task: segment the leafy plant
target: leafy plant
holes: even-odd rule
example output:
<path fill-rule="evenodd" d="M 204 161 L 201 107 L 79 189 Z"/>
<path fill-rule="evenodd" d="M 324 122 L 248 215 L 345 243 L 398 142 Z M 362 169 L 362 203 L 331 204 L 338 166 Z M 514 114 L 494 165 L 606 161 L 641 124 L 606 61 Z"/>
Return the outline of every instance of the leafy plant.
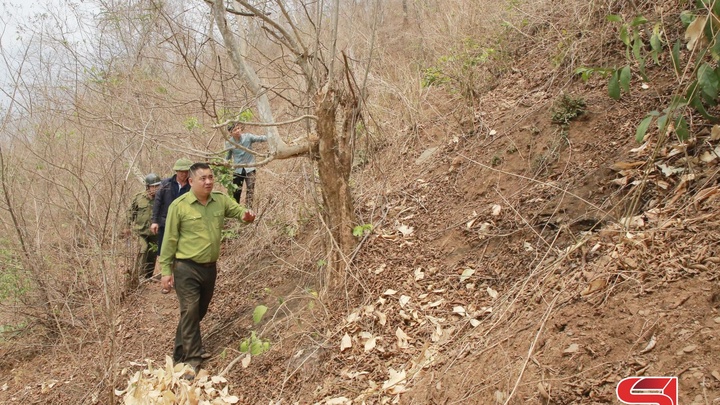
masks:
<path fill-rule="evenodd" d="M 239 350 L 244 353 L 249 353 L 254 356 L 259 355 L 269 350 L 270 346 L 270 340 L 264 340 L 258 337 L 255 331 L 251 331 L 250 337 L 243 339 L 240 344 Z M 253 312 L 253 323 L 256 324 L 260 323 L 268 309 L 268 307 L 264 305 L 257 305 Z"/>
<path fill-rule="evenodd" d="M 219 116 L 221 119 L 221 121 L 225 121 L 246 122 L 253 121 L 254 115 L 250 109 L 245 109 L 239 112 L 234 111 L 227 109 L 223 109 L 219 112 Z"/>
<path fill-rule="evenodd" d="M 5 249 L 0 249 L 0 261 L 2 264 L 2 271 L 0 271 L 0 302 L 3 302 L 11 297 L 17 299 L 24 295 L 28 290 L 24 281 L 22 265 L 13 252 Z"/>
<path fill-rule="evenodd" d="M 240 344 L 239 351 L 245 353 L 249 353 L 254 356 L 259 355 L 266 352 L 270 349 L 270 341 L 261 339 L 257 337 L 255 331 L 251 331 L 250 337 L 243 340 Z"/>
<path fill-rule="evenodd" d="M 720 32 L 717 21 L 720 14 L 720 2 L 707 0 L 696 0 L 696 6 L 704 13 L 696 15 L 687 11 L 680 14 L 680 18 L 687 27 L 688 48 L 696 49 L 698 55 L 693 64 L 693 79 L 687 86 L 683 94 L 674 96 L 668 106 L 661 111 L 652 111 L 646 115 L 637 127 L 636 138 L 638 142 L 642 141 L 654 120 L 660 134 L 674 132 L 680 140 L 687 140 L 690 134 L 688 122 L 684 115 L 687 107 L 691 107 L 706 119 L 712 123 L 720 122 L 720 117 L 710 113 L 709 109 L 718 105 L 717 101 L 720 89 L 720 67 L 715 67 L 705 58 L 709 55 L 715 65 L 720 59 Z M 681 40 L 677 39 L 670 52 L 671 60 L 677 73 L 681 71 L 680 58 Z"/>
<path fill-rule="evenodd" d="M 470 94 L 474 93 L 473 84 L 479 71 L 478 67 L 495 58 L 497 52 L 494 48 L 484 47 L 473 38 L 464 38 L 457 46 L 452 48 L 449 53 L 438 58 L 437 65 L 425 68 L 422 72 L 421 86 L 426 87 L 447 85 L 451 91 L 459 91 L 465 94 Z"/>
<path fill-rule="evenodd" d="M 660 64 L 659 58 L 659 54 L 662 49 L 662 35 L 660 23 L 656 23 L 653 27 L 652 33 L 650 37 L 650 52 L 645 51 L 646 46 L 643 42 L 641 32 L 643 26 L 650 22 L 642 15 L 634 17 L 630 22 L 625 21 L 621 16 L 615 14 L 606 16 L 608 21 L 620 24 L 619 34 L 619 38 L 625 45 L 625 53 L 628 64 L 619 68 L 612 70 L 609 81 L 608 90 L 610 97 L 617 100 L 621 97 L 622 91 L 629 92 L 632 75 L 631 64 L 637 64 L 638 72 L 645 81 L 649 81 L 646 72 L 647 57 L 649 56 L 654 60 L 656 64 Z"/>
<path fill-rule="evenodd" d="M 0 324 L 0 342 L 4 341 L 3 335 L 7 334 L 8 335 L 16 334 L 20 332 L 27 327 L 27 322 L 24 321 L 16 324 Z"/>
<path fill-rule="evenodd" d="M 603 78 L 604 78 L 612 74 L 615 70 L 608 68 L 581 67 L 579 67 L 573 72 L 577 75 L 580 75 L 582 80 L 586 82 L 594 75 L 598 75 Z"/>
<path fill-rule="evenodd" d="M 423 74 L 421 82 L 422 87 L 426 88 L 435 85 L 441 85 L 447 83 L 449 83 L 451 79 L 443 73 L 441 69 L 436 67 L 431 67 L 424 69 Z"/>
<path fill-rule="evenodd" d="M 362 236 L 372 231 L 374 225 L 370 224 L 362 224 L 364 225 L 359 225 L 354 227 L 352 232 L 353 236 L 358 237 Z"/>
<path fill-rule="evenodd" d="M 662 134 L 671 129 L 675 132 L 680 140 L 686 140 L 689 136 L 689 127 L 685 118 L 682 114 L 682 109 L 687 105 L 687 101 L 680 97 L 675 97 L 668 107 L 663 109 L 662 113 L 655 111 L 651 111 L 640 123 L 636 131 L 636 141 L 641 143 L 651 123 L 656 120 L 658 131 Z"/>
<path fill-rule="evenodd" d="M 201 127 L 198 118 L 193 116 L 194 117 L 189 117 L 184 120 L 183 125 L 187 131 L 192 131 L 196 129 L 200 129 Z"/>
<path fill-rule="evenodd" d="M 233 176 L 234 170 L 231 168 L 224 165 L 225 163 L 224 159 L 213 158 L 210 163 L 213 167 L 213 172 L 216 181 L 226 188 L 228 195 L 232 196 L 233 194 L 238 188 L 233 182 Z"/>
<path fill-rule="evenodd" d="M 553 107 L 551 121 L 556 124 L 563 125 L 567 125 L 573 120 L 585 113 L 586 109 L 586 102 L 581 98 L 573 98 L 564 93 Z"/>

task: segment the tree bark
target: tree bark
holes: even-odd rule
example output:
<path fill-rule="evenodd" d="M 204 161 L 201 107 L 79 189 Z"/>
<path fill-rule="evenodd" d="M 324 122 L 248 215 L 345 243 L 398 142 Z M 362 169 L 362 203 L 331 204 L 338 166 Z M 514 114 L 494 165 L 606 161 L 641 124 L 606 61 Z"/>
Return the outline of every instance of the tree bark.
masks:
<path fill-rule="evenodd" d="M 330 229 L 332 256 L 332 262 L 330 266 L 330 287 L 342 284 L 343 257 L 348 257 L 355 245 L 356 241 L 352 234 L 352 230 L 357 221 L 355 216 L 349 183 L 353 156 L 351 140 L 352 135 L 347 124 L 353 118 L 347 112 L 355 109 L 342 109 L 343 104 L 346 108 L 349 100 L 341 91 L 327 85 L 316 95 L 318 120 L 317 125 L 319 158 L 317 162 L 324 206 L 323 214 Z M 338 111 L 345 113 L 344 122 L 341 126 L 342 130 L 339 134 L 337 118 Z"/>

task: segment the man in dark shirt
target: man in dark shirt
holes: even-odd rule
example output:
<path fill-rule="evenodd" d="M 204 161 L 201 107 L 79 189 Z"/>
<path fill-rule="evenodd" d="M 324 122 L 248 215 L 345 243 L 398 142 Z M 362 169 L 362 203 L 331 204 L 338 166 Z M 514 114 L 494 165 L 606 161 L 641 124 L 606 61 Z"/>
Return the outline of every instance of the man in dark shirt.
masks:
<path fill-rule="evenodd" d="M 165 227 L 166 218 L 169 206 L 176 198 L 190 190 L 190 185 L 188 181 L 188 175 L 190 167 L 193 162 L 186 158 L 182 158 L 177 160 L 172 169 L 177 173 L 169 178 L 162 180 L 160 187 L 155 196 L 152 213 L 152 217 L 150 229 L 153 233 L 158 235 L 158 247 L 157 254 L 160 255 Z"/>

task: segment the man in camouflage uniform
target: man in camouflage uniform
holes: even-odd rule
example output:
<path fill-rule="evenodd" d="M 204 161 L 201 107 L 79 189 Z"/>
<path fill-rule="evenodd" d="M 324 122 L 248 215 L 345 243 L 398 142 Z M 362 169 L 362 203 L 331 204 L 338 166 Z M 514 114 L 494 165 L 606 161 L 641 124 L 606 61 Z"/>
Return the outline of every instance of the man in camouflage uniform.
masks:
<path fill-rule="evenodd" d="M 155 195 L 161 183 L 160 177 L 154 173 L 150 173 L 145 178 L 146 190 L 135 195 L 128 211 L 128 225 L 137 236 L 140 246 L 136 265 L 142 279 L 150 279 L 153 275 L 157 254 L 157 247 L 158 237 L 150 229 L 153 205 Z"/>

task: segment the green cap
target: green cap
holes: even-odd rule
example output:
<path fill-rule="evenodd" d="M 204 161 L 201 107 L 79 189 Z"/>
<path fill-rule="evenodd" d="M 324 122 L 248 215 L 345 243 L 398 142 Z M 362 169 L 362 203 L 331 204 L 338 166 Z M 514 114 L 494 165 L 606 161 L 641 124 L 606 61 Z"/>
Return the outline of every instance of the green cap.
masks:
<path fill-rule="evenodd" d="M 192 161 L 186 158 L 181 158 L 179 159 L 178 159 L 173 167 L 174 172 L 175 171 L 189 171 L 190 167 L 193 163 Z"/>

